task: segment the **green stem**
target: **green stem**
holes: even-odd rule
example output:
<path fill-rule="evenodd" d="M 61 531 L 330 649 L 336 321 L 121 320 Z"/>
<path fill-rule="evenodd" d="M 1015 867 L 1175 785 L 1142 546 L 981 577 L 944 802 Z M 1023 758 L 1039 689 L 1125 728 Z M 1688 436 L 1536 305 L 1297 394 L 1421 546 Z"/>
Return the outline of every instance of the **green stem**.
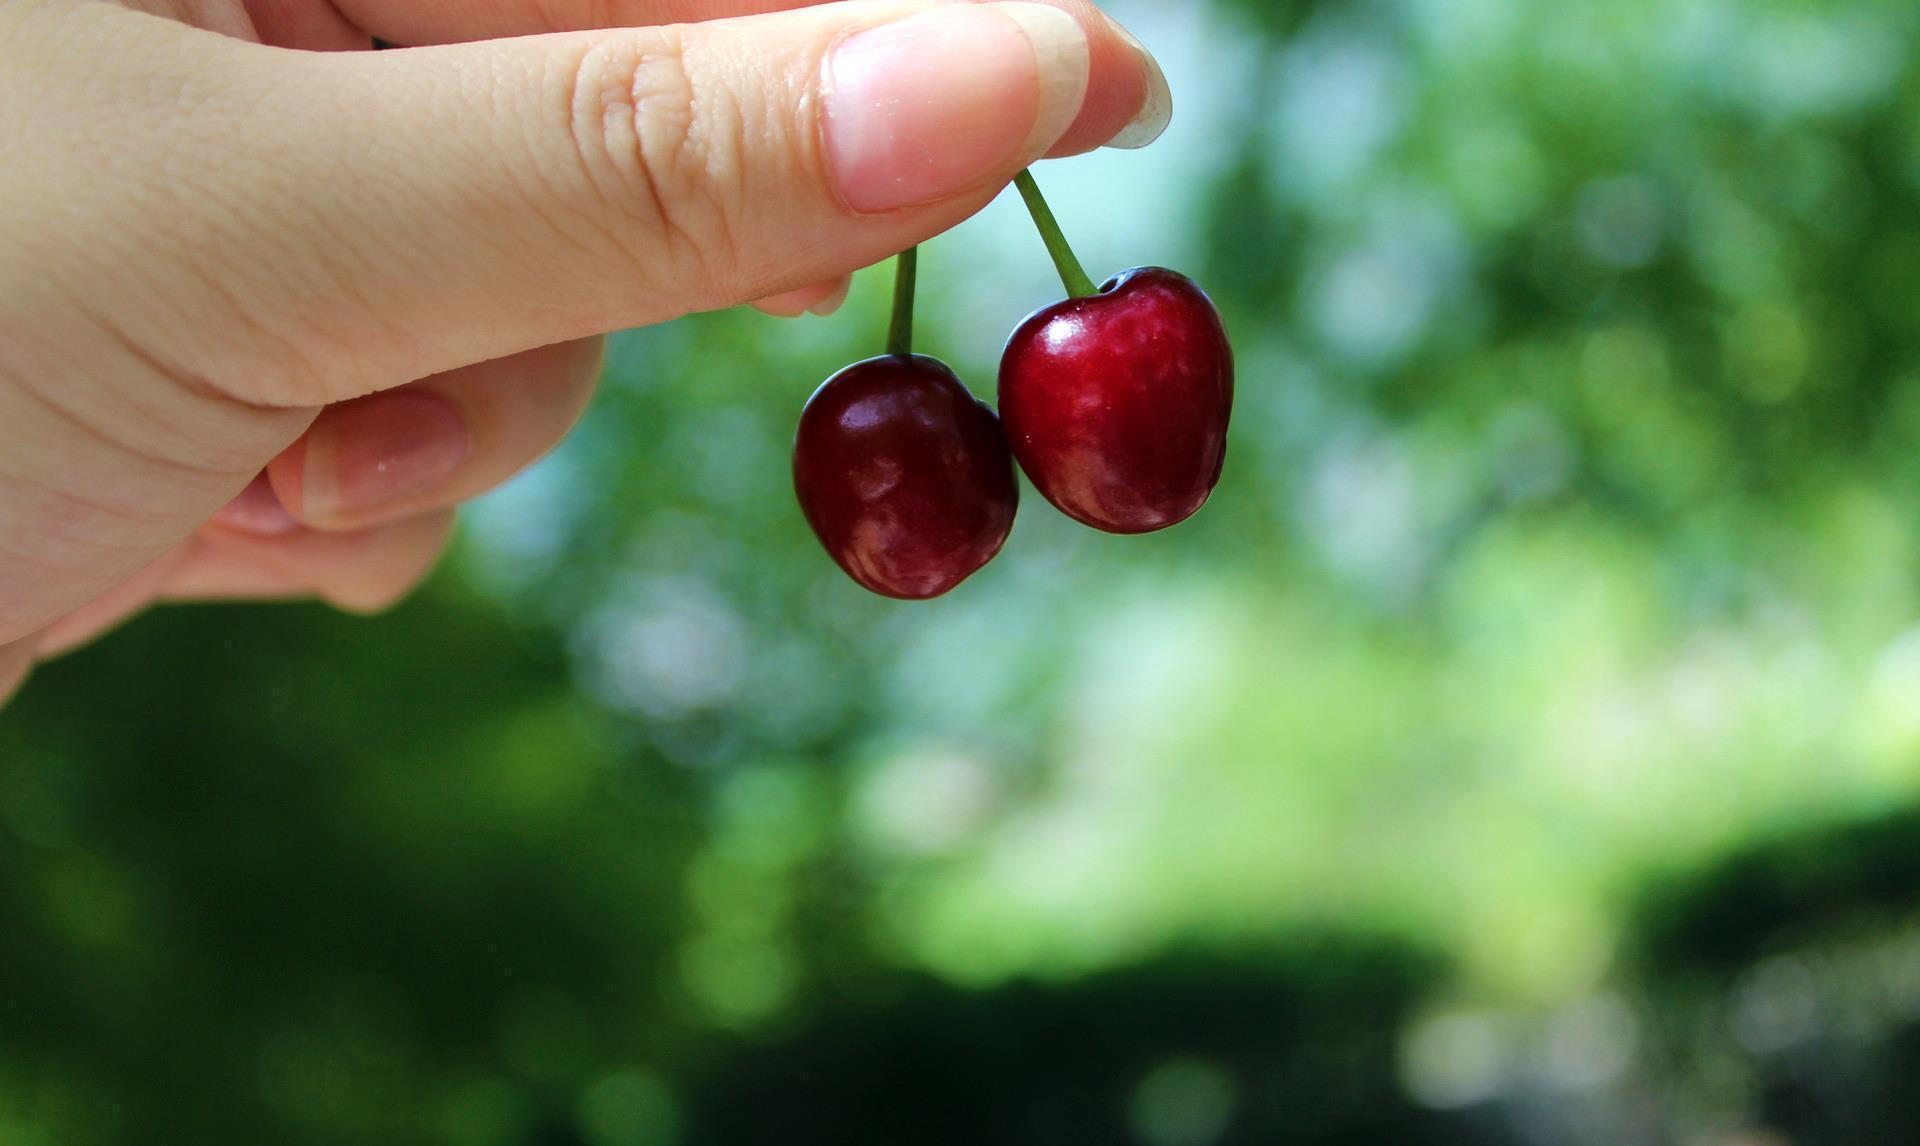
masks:
<path fill-rule="evenodd" d="M 1016 183 L 1036 226 L 1058 270 L 1065 289 L 1072 298 L 1087 298 L 1098 294 L 1098 290 L 1073 252 L 1031 172 L 1024 171 L 1016 178 Z"/>
<path fill-rule="evenodd" d="M 915 299 L 917 280 L 918 248 L 914 246 L 898 255 L 893 312 L 888 343 L 888 354 L 906 358 L 912 355 Z"/>

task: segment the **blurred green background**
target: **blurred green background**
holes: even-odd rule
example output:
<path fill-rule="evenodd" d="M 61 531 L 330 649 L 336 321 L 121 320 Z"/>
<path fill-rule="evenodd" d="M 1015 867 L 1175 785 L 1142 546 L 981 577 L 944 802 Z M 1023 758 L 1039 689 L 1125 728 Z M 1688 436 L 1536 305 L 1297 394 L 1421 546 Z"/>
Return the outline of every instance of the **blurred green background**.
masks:
<path fill-rule="evenodd" d="M 1114 0 L 1167 65 L 1182 111 L 1159 148 L 1047 165 L 1041 177 L 1095 277 L 1144 262 L 1188 270 L 1215 294 L 1241 354 L 1233 457 L 1213 506 L 1173 533 L 1128 541 L 1079 530 L 1029 494 L 1007 555 L 948 600 L 912 608 L 863 596 L 817 549 L 791 499 L 786 448 L 801 403 L 833 369 L 879 351 L 888 279 L 867 274 L 843 316 L 788 324 L 740 311 L 620 337 L 603 396 L 562 452 L 470 512 L 455 556 L 416 602 L 374 623 L 307 608 L 168 609 L 39 674 L 0 719 L 0 1143 L 11 1146 L 228 1142 L 600 1146 L 778 1143 L 1428 1143 L 1770 1146 L 1912 1142 L 1920 1110 L 1920 88 L 1912 0 Z M 1013 196 L 924 254 L 921 342 L 990 396 L 1001 341 L 1059 287 Z"/>

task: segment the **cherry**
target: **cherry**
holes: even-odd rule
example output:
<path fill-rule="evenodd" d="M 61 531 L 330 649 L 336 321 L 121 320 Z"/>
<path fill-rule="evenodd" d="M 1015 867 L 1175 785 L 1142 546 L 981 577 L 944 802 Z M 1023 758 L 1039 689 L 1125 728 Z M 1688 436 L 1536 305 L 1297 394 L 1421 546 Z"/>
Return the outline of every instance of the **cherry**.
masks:
<path fill-rule="evenodd" d="M 1032 314 L 1014 333 L 1004 353 L 1000 378 L 1000 406 L 1012 452 L 1041 493 L 1065 514 L 1094 528 L 1117 534 L 1145 534 L 1178 525 L 1203 507 L 1222 476 L 1234 389 L 1234 356 L 1218 312 L 1203 291 L 1186 276 L 1161 268 L 1135 268 L 1095 289 L 1072 254 L 1030 174 L 1021 176 L 1020 187 L 1073 297 Z"/>
<path fill-rule="evenodd" d="M 1012 461 L 995 412 L 973 398 L 955 374 L 939 360 L 923 356 L 886 356 L 856 364 L 834 376 L 813 396 L 802 418 L 794 450 L 794 476 L 803 511 L 827 551 L 855 581 L 877 594 L 907 600 L 929 599 L 948 593 L 994 558 L 1009 538 L 1019 496 Z"/>
<path fill-rule="evenodd" d="M 997 414 L 973 397 L 951 369 L 935 358 L 911 354 L 911 301 L 915 259 L 911 251 L 902 257 L 891 354 L 852 365 L 829 379 L 809 401 L 800 421 L 793 453 L 794 483 L 803 512 L 828 553 L 855 581 L 876 594 L 904 600 L 929 600 L 951 591 L 992 560 L 1008 540 L 1017 512 L 1019 492 L 1012 459 Z"/>

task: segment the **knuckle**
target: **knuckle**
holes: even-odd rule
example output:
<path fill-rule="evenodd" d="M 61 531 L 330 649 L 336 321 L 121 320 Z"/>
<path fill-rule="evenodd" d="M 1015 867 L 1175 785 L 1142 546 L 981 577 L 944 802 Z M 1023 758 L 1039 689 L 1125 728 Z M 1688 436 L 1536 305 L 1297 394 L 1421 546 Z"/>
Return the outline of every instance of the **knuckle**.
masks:
<path fill-rule="evenodd" d="M 271 164 L 232 145 L 258 102 L 250 84 L 180 53 L 158 50 L 84 82 L 57 65 L 63 53 L 117 54 L 122 31 L 83 11 L 62 5 L 70 31 L 46 30 L 51 58 L 16 76 L 0 63 L 0 134 L 12 147 L 0 170 L 0 308 L 20 329 L 0 336 L 0 359 L 10 341 L 24 346 L 23 357 L 57 360 L 101 389 L 141 387 L 138 392 L 166 393 L 266 409 L 319 405 L 329 375 L 340 374 L 338 347 L 296 340 L 298 320 L 277 289 L 294 278 L 291 242 L 244 193 L 264 199 Z M 6 23 L 0 20 L 0 49 L 6 49 Z M 74 387 L 62 378 L 55 399 Z M 129 421 L 138 410 L 109 411 Z M 91 131 L 63 130 L 85 120 Z M 24 371 L 32 382 L 44 369 Z"/>
<path fill-rule="evenodd" d="M 269 409 L 240 402 L 208 377 L 184 367 L 121 325 L 103 321 L 78 325 L 78 340 L 92 348 L 82 358 L 61 363 L 20 339 L 8 340 L 19 358 L 0 353 L 0 410 L 10 410 L 11 420 L 40 428 L 52 440 L 82 443 L 106 456 L 178 478 L 223 480 L 256 469 L 306 415 L 298 410 Z"/>
<path fill-rule="evenodd" d="M 609 225 L 643 267 L 662 268 L 677 279 L 703 274 L 732 255 L 734 215 L 740 200 L 739 108 L 723 83 L 702 83 L 689 38 L 675 29 L 654 29 L 640 39 L 620 38 L 594 47 L 584 55 L 574 76 L 569 110 L 573 140 L 582 168 L 607 212 Z"/>

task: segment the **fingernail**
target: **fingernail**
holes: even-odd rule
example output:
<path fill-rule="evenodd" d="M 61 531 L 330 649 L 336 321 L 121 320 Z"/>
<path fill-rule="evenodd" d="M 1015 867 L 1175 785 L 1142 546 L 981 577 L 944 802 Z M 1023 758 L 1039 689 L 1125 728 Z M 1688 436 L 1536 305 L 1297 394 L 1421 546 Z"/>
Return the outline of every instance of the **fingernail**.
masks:
<path fill-rule="evenodd" d="M 430 493 L 450 479 L 471 450 L 470 434 L 460 415 L 445 398 L 423 392 L 385 392 L 328 409 L 307 435 L 300 493 L 303 513 L 309 522 L 326 522 L 363 516 Z"/>
<path fill-rule="evenodd" d="M 859 33 L 838 46 L 827 60 L 823 88 L 824 140 L 829 167 L 848 206 L 858 213 L 876 213 L 932 202 L 959 194 L 998 174 L 1007 174 L 1037 157 L 1070 128 L 1085 100 L 1089 78 L 1089 44 L 1078 22 L 1057 8 L 1029 2 L 947 6 Z"/>
<path fill-rule="evenodd" d="M 245 489 L 217 512 L 212 520 L 221 526 L 241 532 L 268 537 L 285 536 L 300 530 L 302 525 L 282 504 L 271 487 L 266 473 L 262 472 L 253 479 Z"/>
<path fill-rule="evenodd" d="M 1137 38 L 1116 23 L 1115 27 L 1121 37 L 1140 57 L 1146 73 L 1146 93 L 1139 113 L 1105 146 L 1131 150 L 1145 148 L 1158 140 L 1170 125 L 1173 113 L 1172 93 L 1164 72 L 1156 59 Z"/>

